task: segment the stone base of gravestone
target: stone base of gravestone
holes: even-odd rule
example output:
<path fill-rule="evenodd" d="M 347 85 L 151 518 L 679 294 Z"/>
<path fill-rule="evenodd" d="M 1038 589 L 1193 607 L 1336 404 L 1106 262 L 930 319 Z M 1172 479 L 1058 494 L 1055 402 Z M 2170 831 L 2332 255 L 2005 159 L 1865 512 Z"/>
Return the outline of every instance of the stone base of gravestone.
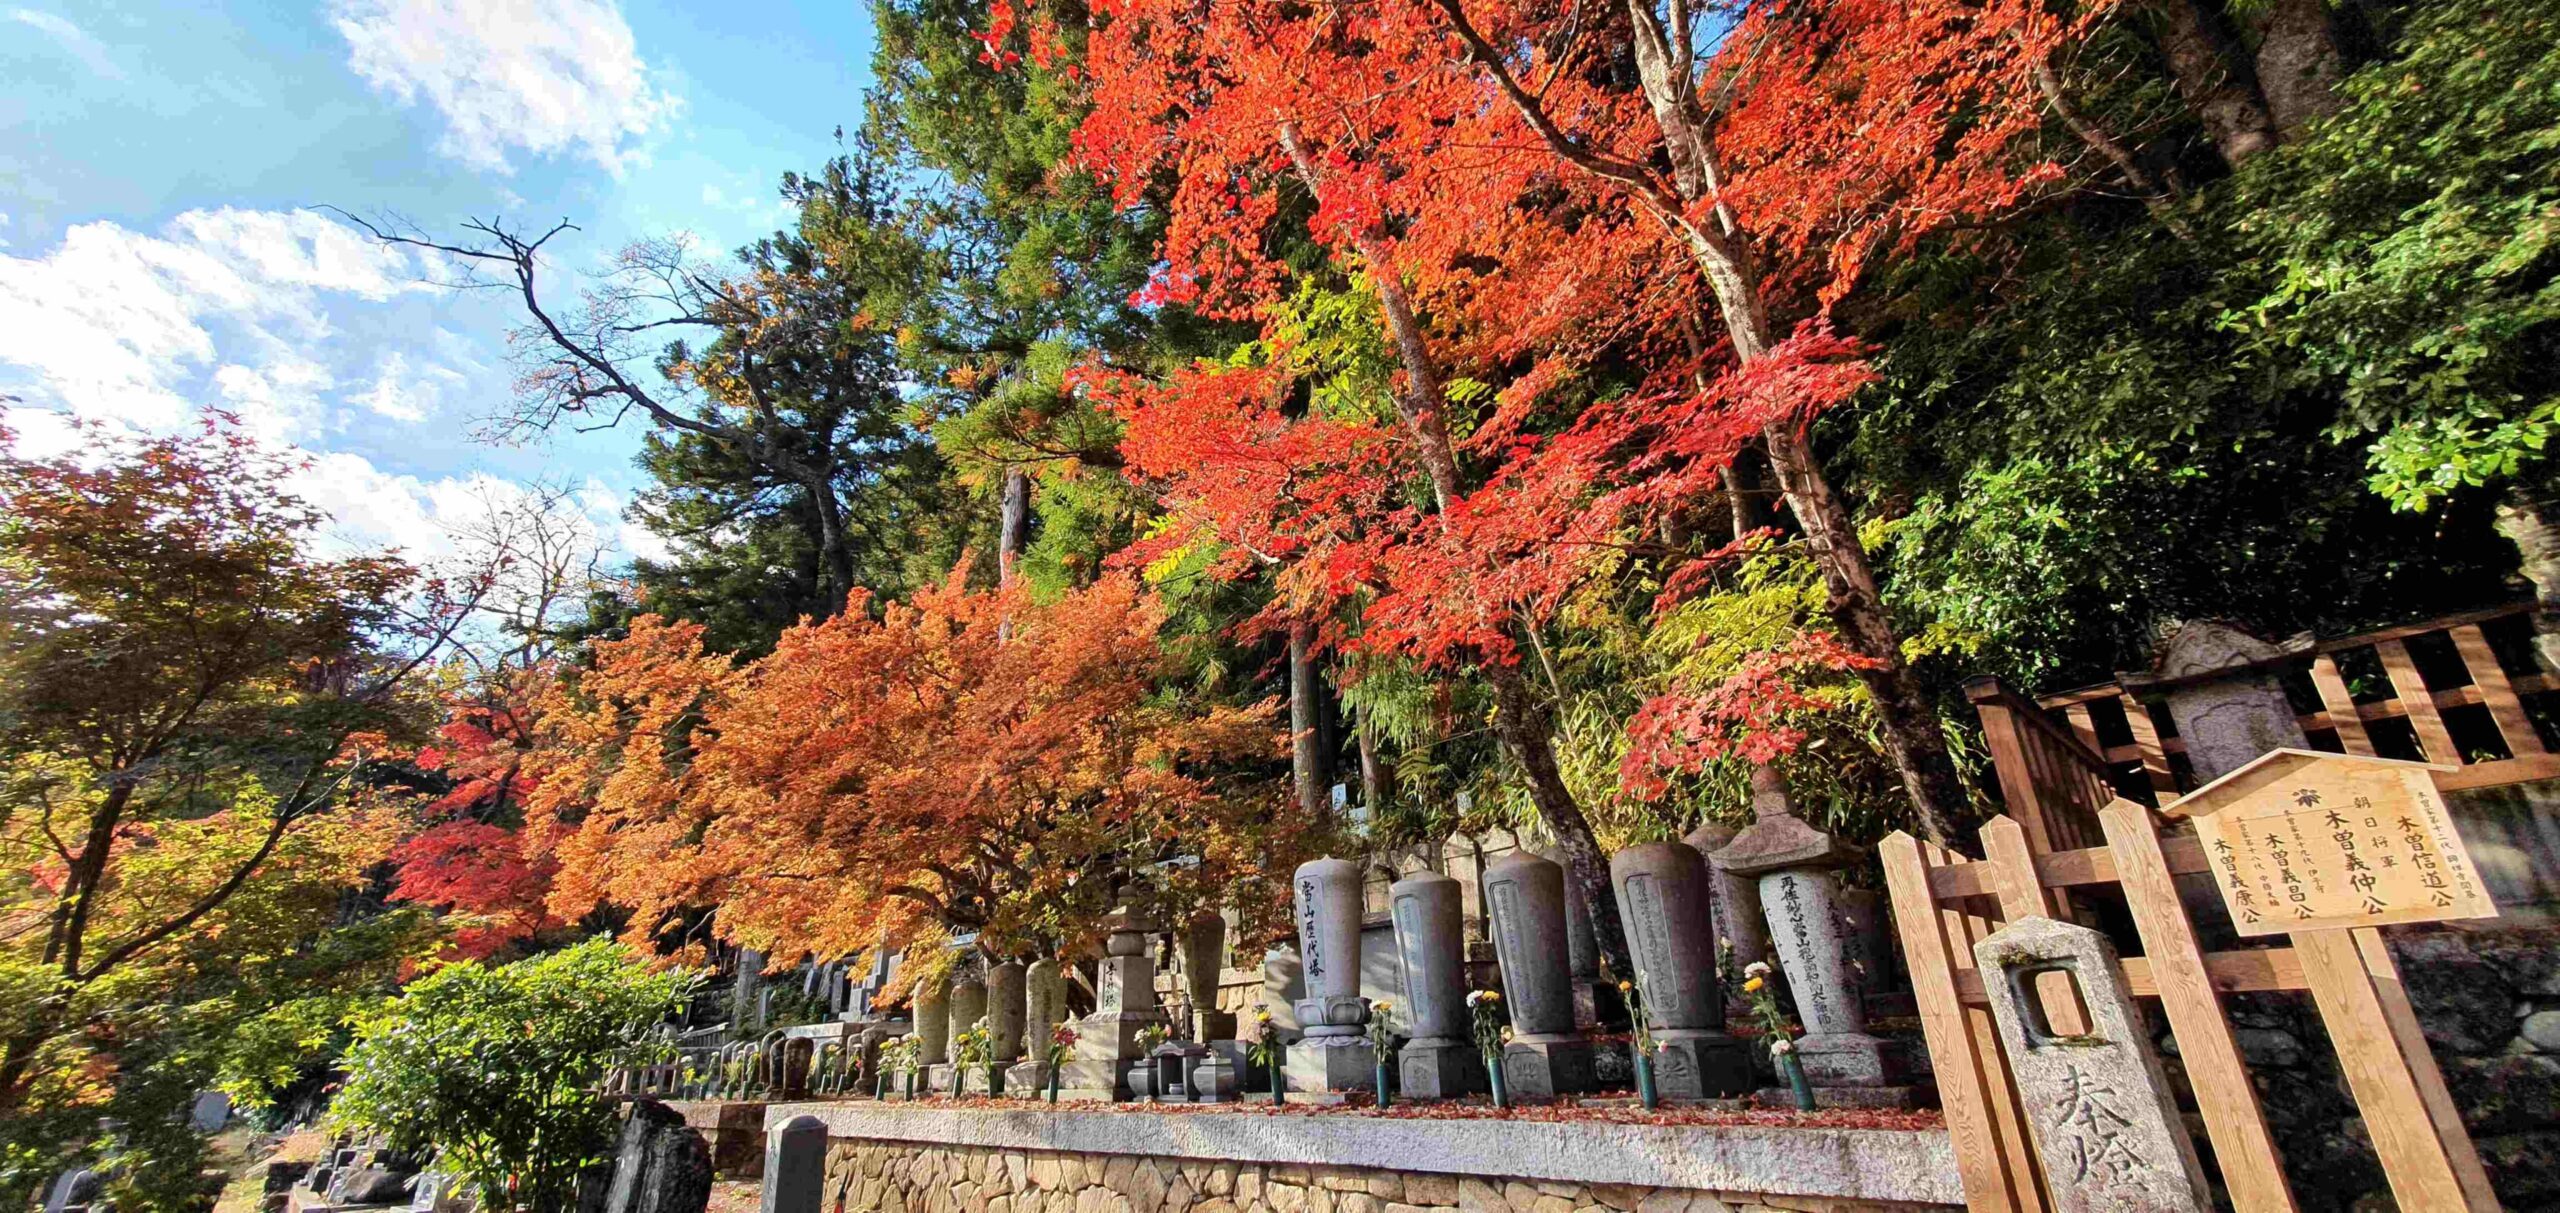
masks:
<path fill-rule="evenodd" d="M 1005 1072 L 1005 1091 L 1010 1096 L 1035 1099 L 1045 1098 L 1050 1068 L 1044 1061 L 1023 1061 L 1008 1067 Z"/>
<path fill-rule="evenodd" d="M 1912 1110 L 1935 1105 L 1934 1090 L 1916 1086 L 1854 1087 L 1843 1086 L 1814 1087 L 1816 1110 Z M 1751 1102 L 1760 1107 L 1776 1110 L 1795 1110 L 1794 1094 L 1791 1089 L 1780 1087 L 1765 1087 L 1750 1096 Z"/>
<path fill-rule="evenodd" d="M 1376 1058 L 1366 1036 L 1309 1037 L 1292 1045 L 1286 1053 L 1285 1067 L 1288 1089 L 1293 1092 L 1330 1093 L 1374 1090 Z"/>
<path fill-rule="evenodd" d="M 1481 1051 L 1472 1042 L 1415 1040 L 1398 1050 L 1398 1081 L 1401 1095 L 1414 1099 L 1452 1099 L 1489 1090 L 1489 1080 Z"/>
<path fill-rule="evenodd" d="M 1114 1101 L 1134 1098 L 1138 1089 L 1133 1080 L 1133 1073 L 1145 1064 L 1139 1059 L 1097 1059 L 1080 1057 L 1064 1064 L 1060 1074 L 1061 1098 Z"/>
<path fill-rule="evenodd" d="M 948 1063 L 924 1066 L 922 1073 L 921 1092 L 932 1094 L 951 1094 L 954 1090 L 952 1084 L 959 1067 Z"/>
<path fill-rule="evenodd" d="M 1809 1082 L 1816 1087 L 1872 1088 L 1896 1086 L 1909 1074 L 1904 1052 L 1894 1044 L 1864 1033 L 1810 1034 L 1796 1039 L 1795 1052 Z"/>
<path fill-rule="evenodd" d="M 1749 1091 L 1753 1085 L 1752 1062 L 1749 1045 L 1722 1032 L 1675 1036 L 1658 1032 L 1652 1070 L 1657 1090 L 1662 1098 L 1687 1100 L 1730 1097 Z"/>
<path fill-rule="evenodd" d="M 1591 1042 L 1578 1038 L 1553 1040 L 1516 1040 L 1507 1046 L 1502 1059 L 1508 1098 L 1538 1100 L 1591 1091 L 1596 1085 L 1596 1054 Z"/>

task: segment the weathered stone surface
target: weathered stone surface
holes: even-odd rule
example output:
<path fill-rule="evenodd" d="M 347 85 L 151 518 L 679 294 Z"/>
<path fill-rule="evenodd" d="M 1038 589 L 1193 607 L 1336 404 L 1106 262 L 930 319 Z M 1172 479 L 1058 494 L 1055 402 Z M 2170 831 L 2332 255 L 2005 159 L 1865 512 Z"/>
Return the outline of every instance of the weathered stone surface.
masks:
<path fill-rule="evenodd" d="M 2207 783 L 2277 748 L 2308 748 L 2308 741 L 2274 671 L 2256 667 L 2308 649 L 2311 638 L 2307 633 L 2282 645 L 2270 643 L 2229 624 L 2208 619 L 2179 623 L 2163 637 L 2150 672 L 2120 675 L 2121 684 L 2138 694 L 2162 692 L 2199 784 Z"/>
<path fill-rule="evenodd" d="M 1852 979 L 1837 904 L 1839 886 L 1836 876 L 1827 870 L 1792 868 L 1762 875 L 1762 896 L 1778 957 L 1807 1034 L 1797 1042 L 1798 1057 L 1812 1082 L 1821 1085 L 1868 1087 L 1889 1085 L 1900 1078 L 1899 1056 L 1866 1031 L 1865 1003 Z"/>
<path fill-rule="evenodd" d="M 1706 860 L 1683 842 L 1665 842 L 1626 848 L 1612 858 L 1612 878 L 1651 1026 L 1660 1047 L 1652 1062 L 1657 1089 L 1667 1098 L 1691 1099 L 1735 1095 L 1752 1086 L 1750 1059 L 1744 1047 L 1722 1030 L 1726 1012 L 1712 933 L 1712 885 Z"/>
<path fill-rule="evenodd" d="M 914 1033 L 920 1049 L 918 1063 L 926 1066 L 948 1062 L 950 983 L 947 976 L 918 983 L 913 994 Z"/>
<path fill-rule="evenodd" d="M 988 1015 L 990 992 L 983 979 L 973 973 L 956 978 L 950 988 L 947 1016 L 948 1040 L 954 1041 Z"/>
<path fill-rule="evenodd" d="M 989 967 L 986 985 L 987 1015 L 991 1031 L 991 1057 L 998 1065 L 1009 1065 L 1025 1056 L 1025 1029 L 1027 1018 L 1027 969 L 1022 963 L 1010 961 Z"/>
<path fill-rule="evenodd" d="M 1526 850 L 1513 852 L 1487 867 L 1483 880 L 1484 894 L 1502 972 L 1504 994 L 1515 1033 L 1521 1037 L 1566 1038 L 1573 1028 L 1562 867 Z"/>
<path fill-rule="evenodd" d="M 2160 1063 L 2105 937 L 2084 927 L 2028 916 L 1980 941 L 1974 950 L 2002 1042 L 2060 1212 L 2188 1210 L 2210 1207 L 2210 1189 Z M 2056 1037 L 2046 1022 L 2036 983 L 2037 974 L 2065 971 L 2078 983 L 2091 1028 L 2084 1036 Z"/>

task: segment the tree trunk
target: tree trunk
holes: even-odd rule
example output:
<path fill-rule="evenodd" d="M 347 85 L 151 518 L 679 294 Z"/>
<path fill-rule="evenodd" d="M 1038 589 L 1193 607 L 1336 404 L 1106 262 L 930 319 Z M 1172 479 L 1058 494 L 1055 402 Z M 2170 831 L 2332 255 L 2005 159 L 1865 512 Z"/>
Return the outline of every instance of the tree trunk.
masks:
<path fill-rule="evenodd" d="M 1330 787 L 1334 777 L 1332 755 L 1323 747 L 1321 689 L 1316 683 L 1320 676 L 1314 653 L 1315 627 L 1310 623 L 1293 624 L 1289 638 L 1289 701 L 1292 737 L 1292 766 L 1297 798 L 1302 812 L 1312 819 L 1329 818 L 1332 810 Z"/>
<path fill-rule="evenodd" d="M 1854 521 L 1822 473 L 1809 447 L 1792 428 L 1781 422 L 1763 431 L 1770 462 L 1825 580 L 1829 611 L 1853 650 L 1877 664 L 1858 673 L 1874 702 L 1887 752 L 1899 771 L 1924 833 L 1945 846 L 1968 801 L 1941 731 L 1935 707 L 1903 659 L 1897 637 L 1885 613 L 1872 567 L 1855 531 Z"/>
<path fill-rule="evenodd" d="M 2201 0 L 2158 0 L 2153 9 L 2160 19 L 2158 41 L 2172 71 L 2176 90 L 2196 114 L 2225 160 L 2235 166 L 2276 144 L 2276 125 L 2251 66 L 2221 13 Z"/>
<path fill-rule="evenodd" d="M 2342 102 L 2336 89 L 2343 71 L 2338 39 L 2325 0 L 2270 0 L 2256 24 L 2262 39 L 2255 57 L 2255 73 L 2278 137 L 2290 142 L 2309 121 L 2333 112 Z"/>
<path fill-rule="evenodd" d="M 1013 583 L 1019 558 L 1026 544 L 1030 510 L 1030 477 L 1019 468 L 1009 468 L 1005 471 L 1001 498 L 998 553 L 999 559 L 999 583 L 1006 586 Z"/>
<path fill-rule="evenodd" d="M 1554 753 L 1552 715 L 1515 664 L 1488 663 L 1484 668 L 1496 698 L 1495 733 L 1525 775 L 1533 804 L 1566 861 L 1568 893 L 1583 899 L 1603 961 L 1614 975 L 1624 977 L 1634 972 L 1609 875 L 1609 867 L 1584 814 L 1563 781 Z"/>
<path fill-rule="evenodd" d="M 132 771 L 116 771 L 109 776 L 109 792 L 91 816 L 79 854 L 70 857 L 50 927 L 43 961 L 49 965 L 57 965 L 66 978 L 76 979 L 83 955 L 87 921 L 112 850 L 113 838 L 132 796 Z"/>
<path fill-rule="evenodd" d="M 843 528 L 841 503 L 835 498 L 831 475 L 818 475 L 803 484 L 804 491 L 810 494 L 811 506 L 819 526 L 820 600 L 817 615 L 822 618 L 834 617 L 845 609 L 854 584 L 851 553 Z"/>
<path fill-rule="evenodd" d="M 1365 717 L 1355 726 L 1354 733 L 1356 739 L 1362 789 L 1362 802 L 1374 819 L 1388 797 L 1388 778 Z"/>

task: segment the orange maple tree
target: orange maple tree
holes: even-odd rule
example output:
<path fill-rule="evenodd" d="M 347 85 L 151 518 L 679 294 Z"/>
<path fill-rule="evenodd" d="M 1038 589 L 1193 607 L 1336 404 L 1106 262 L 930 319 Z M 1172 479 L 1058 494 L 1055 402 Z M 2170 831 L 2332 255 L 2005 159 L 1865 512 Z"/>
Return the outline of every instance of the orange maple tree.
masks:
<path fill-rule="evenodd" d="M 841 615 L 788 630 L 772 655 L 740 668 L 701 652 L 699 628 L 641 620 L 627 640 L 600 646 L 596 668 L 560 696 L 552 743 L 563 751 L 535 795 L 538 833 L 562 866 L 551 908 L 567 915 L 608 903 L 631 909 L 641 935 L 688 907 L 718 904 L 717 934 L 770 955 L 850 955 L 930 928 L 977 932 L 989 951 L 1023 954 L 1082 936 L 1125 891 L 1170 910 L 1231 897 L 1268 917 L 1281 917 L 1286 870 L 1316 839 L 1291 818 L 1277 765 L 1281 742 L 1270 705 L 1194 705 L 1159 696 L 1161 610 L 1131 577 L 1119 574 L 1043 602 L 1018 587 L 971 591 L 958 572 L 944 585 L 877 609 L 860 597 Z"/>

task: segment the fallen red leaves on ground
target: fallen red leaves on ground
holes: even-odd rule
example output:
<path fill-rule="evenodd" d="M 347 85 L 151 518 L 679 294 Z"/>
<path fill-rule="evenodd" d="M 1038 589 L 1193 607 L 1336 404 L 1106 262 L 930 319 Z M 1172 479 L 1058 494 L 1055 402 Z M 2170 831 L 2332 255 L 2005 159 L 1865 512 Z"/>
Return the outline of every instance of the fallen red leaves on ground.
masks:
<path fill-rule="evenodd" d="M 1491 1119 L 1546 1123 L 1580 1122 L 1689 1127 L 1738 1127 L 1852 1129 L 1914 1131 L 1943 1129 L 1945 1123 L 1939 1110 L 1832 1109 L 1806 1113 L 1789 1110 L 1706 1107 L 1666 1107 L 1649 1112 L 1631 1103 L 1588 1103 L 1570 1100 L 1497 1109 L 1483 1099 L 1421 1103 L 1399 1102 L 1382 1111 L 1366 1101 L 1326 1105 L 1300 1101 L 1272 1107 L 1266 1094 L 1235 1103 L 1193 1104 L 1102 1103 L 1095 1101 L 1063 1101 L 1057 1109 L 1148 1114 L 1331 1116 L 1404 1119 Z M 934 1107 L 994 1111 L 1038 1111 L 1052 1108 L 1039 1101 L 974 1097 L 921 1101 Z"/>

